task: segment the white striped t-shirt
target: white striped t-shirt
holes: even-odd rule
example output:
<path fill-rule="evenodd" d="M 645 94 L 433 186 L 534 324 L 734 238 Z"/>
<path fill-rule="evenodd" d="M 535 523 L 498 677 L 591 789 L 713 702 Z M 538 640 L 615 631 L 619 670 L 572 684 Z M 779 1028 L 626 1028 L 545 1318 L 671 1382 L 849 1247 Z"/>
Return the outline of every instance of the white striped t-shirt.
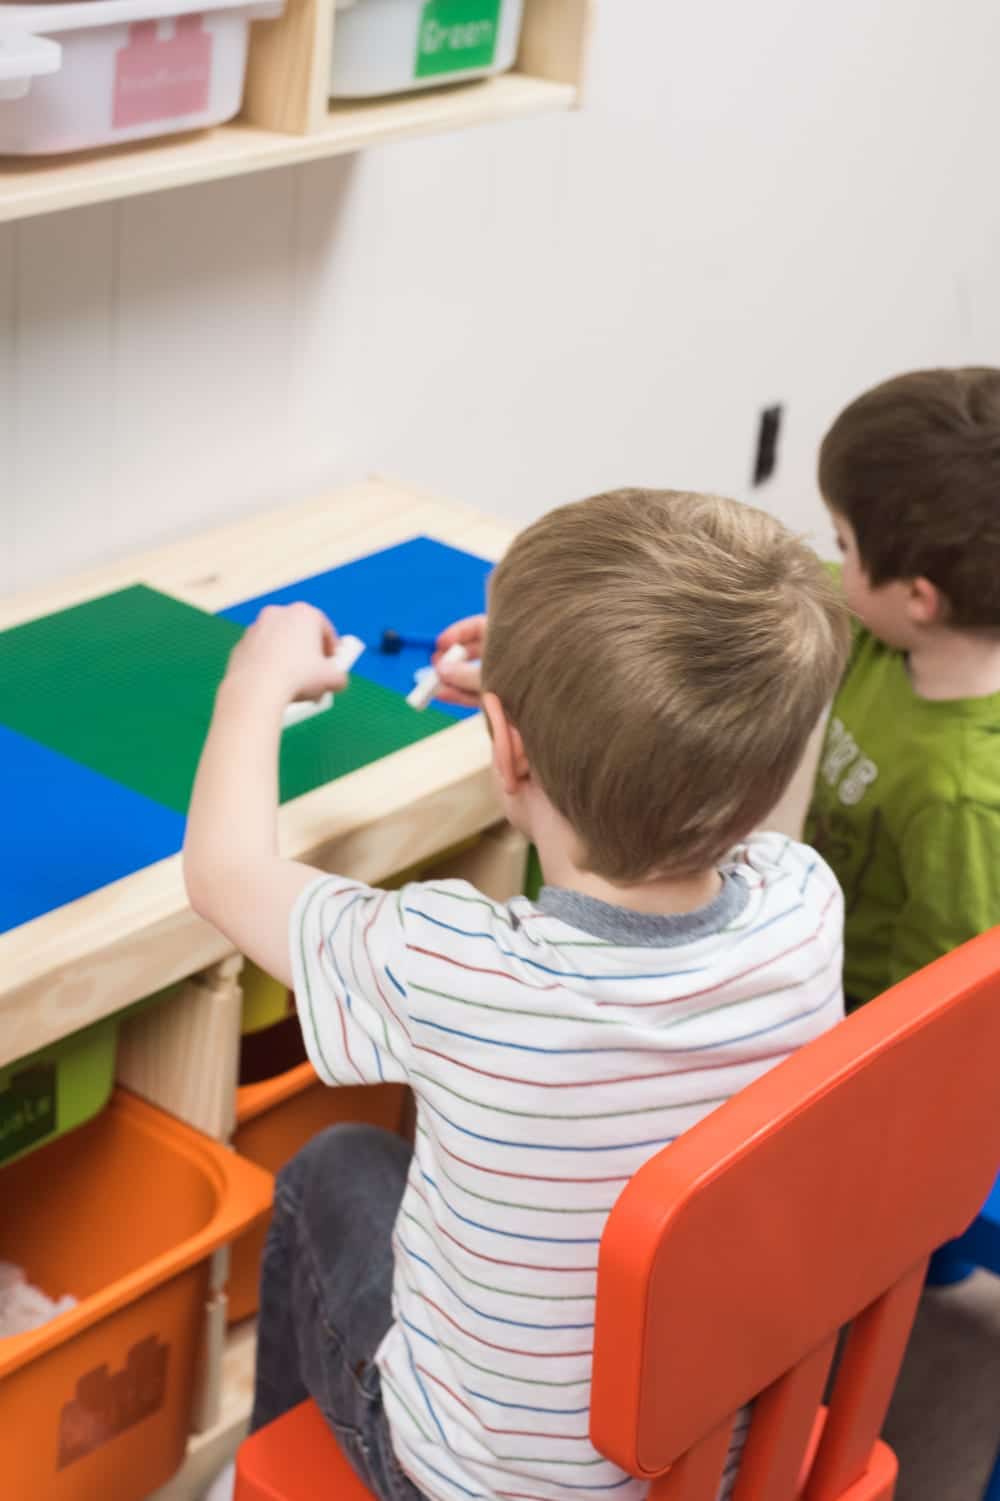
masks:
<path fill-rule="evenodd" d="M 608 1215 L 626 1181 L 644 1161 L 730 1096 L 842 1017 L 842 896 L 833 874 L 815 851 L 777 835 L 759 835 L 731 854 L 715 901 L 691 915 L 658 917 L 629 912 L 565 890 L 545 888 L 537 904 L 523 897 L 498 905 L 460 880 L 412 884 L 389 894 L 339 877 L 321 877 L 303 892 L 291 920 L 291 945 L 300 1018 L 310 1059 L 329 1084 L 406 1080 L 419 1102 L 415 1150 L 395 1230 L 394 1322 L 378 1353 L 385 1409 L 399 1463 L 421 1491 L 436 1501 L 638 1501 L 646 1489 L 599 1455 L 588 1439 L 588 1414 L 598 1245 Z"/>

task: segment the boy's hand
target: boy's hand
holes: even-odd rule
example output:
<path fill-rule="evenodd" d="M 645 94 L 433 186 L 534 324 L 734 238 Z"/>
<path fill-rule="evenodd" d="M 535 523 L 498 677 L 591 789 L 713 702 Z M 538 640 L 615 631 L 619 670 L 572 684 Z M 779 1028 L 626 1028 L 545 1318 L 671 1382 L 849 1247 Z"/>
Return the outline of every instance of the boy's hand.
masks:
<path fill-rule="evenodd" d="M 254 682 L 271 687 L 284 705 L 296 699 L 316 700 L 328 691 L 340 692 L 346 685 L 346 676 L 333 660 L 337 639 L 333 625 L 323 613 L 309 604 L 300 602 L 287 606 L 266 606 L 231 652 L 226 675 L 227 681 Z"/>
<path fill-rule="evenodd" d="M 477 615 L 455 622 L 438 636 L 432 664 L 438 672 L 441 686 L 435 696 L 441 700 L 475 708 L 481 707 L 481 659 L 485 643 L 487 620 L 486 615 Z M 461 644 L 466 650 L 469 660 L 441 665 L 441 657 L 454 644 Z"/>

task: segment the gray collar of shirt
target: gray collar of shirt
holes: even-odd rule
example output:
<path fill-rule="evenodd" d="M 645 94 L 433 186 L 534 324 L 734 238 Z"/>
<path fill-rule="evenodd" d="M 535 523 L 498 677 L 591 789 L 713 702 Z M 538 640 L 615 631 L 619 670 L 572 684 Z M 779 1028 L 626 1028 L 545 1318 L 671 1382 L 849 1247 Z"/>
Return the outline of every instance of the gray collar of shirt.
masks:
<path fill-rule="evenodd" d="M 622 947 L 670 947 L 693 942 L 723 931 L 740 916 L 749 898 L 749 889 L 741 876 L 734 871 L 722 871 L 722 889 L 710 903 L 689 913 L 664 915 L 645 913 L 607 903 L 584 894 L 559 887 L 544 886 L 536 904 L 542 912 L 592 936 Z"/>

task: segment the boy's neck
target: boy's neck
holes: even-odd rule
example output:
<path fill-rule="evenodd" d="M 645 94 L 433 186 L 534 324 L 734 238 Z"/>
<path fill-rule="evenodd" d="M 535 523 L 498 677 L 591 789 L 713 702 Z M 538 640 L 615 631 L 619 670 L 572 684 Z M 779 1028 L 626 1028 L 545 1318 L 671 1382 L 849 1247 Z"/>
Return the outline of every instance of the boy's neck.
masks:
<path fill-rule="evenodd" d="M 617 885 L 589 871 L 580 870 L 574 863 L 564 841 L 557 836 L 548 838 L 543 834 L 536 834 L 538 853 L 546 883 L 622 908 L 651 915 L 681 915 L 696 911 L 712 902 L 722 888 L 722 877 L 714 868 L 695 875 L 658 879 L 634 885 Z"/>
<path fill-rule="evenodd" d="M 1000 638 L 938 627 L 927 631 L 910 649 L 908 664 L 910 678 L 915 692 L 921 698 L 938 701 L 985 697 L 1000 692 Z"/>

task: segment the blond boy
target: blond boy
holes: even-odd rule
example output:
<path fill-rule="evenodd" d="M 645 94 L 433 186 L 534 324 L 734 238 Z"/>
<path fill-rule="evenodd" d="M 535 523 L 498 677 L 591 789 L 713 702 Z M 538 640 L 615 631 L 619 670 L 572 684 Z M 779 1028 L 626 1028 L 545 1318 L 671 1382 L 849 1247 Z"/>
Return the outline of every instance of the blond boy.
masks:
<path fill-rule="evenodd" d="M 281 859 L 276 849 L 277 753 L 282 711 L 289 700 L 342 686 L 330 659 L 335 637 L 329 621 L 305 605 L 265 612 L 234 652 L 198 773 L 184 857 L 191 903 L 263 967 L 294 985 L 308 1054 L 328 1084 L 406 1080 L 419 1101 L 415 1147 L 368 1127 L 338 1127 L 313 1141 L 280 1175 L 263 1273 L 255 1426 L 312 1394 L 358 1473 L 383 1501 L 525 1496 L 557 1501 L 591 1492 L 631 1501 L 644 1491 L 591 1448 L 587 1428 L 598 1241 L 615 1198 L 638 1166 L 717 1105 L 841 1017 L 841 894 L 826 864 L 804 845 L 750 833 L 781 795 L 839 675 L 847 644 L 846 616 L 819 564 L 775 520 L 733 502 L 691 494 L 626 489 L 553 511 L 517 538 L 492 579 L 482 698 L 504 813 L 537 845 L 547 883 L 537 902 L 492 903 L 464 882 L 418 883 L 388 894 Z"/>

